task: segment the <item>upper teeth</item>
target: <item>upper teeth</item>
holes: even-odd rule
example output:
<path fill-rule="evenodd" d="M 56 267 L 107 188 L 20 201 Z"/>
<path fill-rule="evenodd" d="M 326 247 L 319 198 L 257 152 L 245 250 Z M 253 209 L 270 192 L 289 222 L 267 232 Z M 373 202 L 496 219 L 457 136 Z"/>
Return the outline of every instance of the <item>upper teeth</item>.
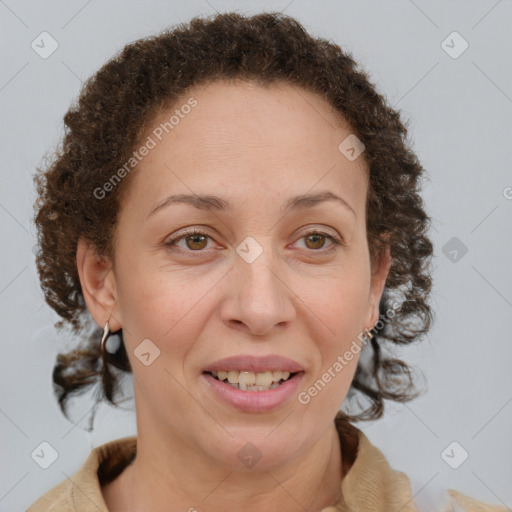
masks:
<path fill-rule="evenodd" d="M 229 383 L 233 384 L 252 385 L 269 386 L 273 383 L 288 379 L 291 373 L 287 371 L 274 371 L 258 372 L 258 373 L 246 371 L 219 371 L 217 372 L 211 372 L 213 376 L 222 381 L 227 379 Z"/>

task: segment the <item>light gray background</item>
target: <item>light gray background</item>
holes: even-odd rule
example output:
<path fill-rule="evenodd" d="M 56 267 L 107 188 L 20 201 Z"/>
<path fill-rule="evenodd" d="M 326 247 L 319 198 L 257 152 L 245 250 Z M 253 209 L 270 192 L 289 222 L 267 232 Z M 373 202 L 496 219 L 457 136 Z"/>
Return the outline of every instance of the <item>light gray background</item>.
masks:
<path fill-rule="evenodd" d="M 2 356 L 0 417 L 1 443 L 0 511 L 21 511 L 40 495 L 79 469 L 92 447 L 135 432 L 134 414 L 101 406 L 92 435 L 83 430 L 91 403 L 87 397 L 75 409 L 76 423 L 70 423 L 61 414 L 52 393 L 51 376 L 56 353 L 67 340 L 52 327 L 58 317 L 43 301 L 34 262 L 35 229 L 30 221 L 35 195 L 32 180 L 34 169 L 62 136 L 62 118 L 84 81 L 125 44 L 197 15 L 229 10 L 251 13 L 278 9 L 299 19 L 314 35 L 332 39 L 352 53 L 410 125 L 410 138 L 430 177 L 423 194 L 434 224 L 432 235 L 436 248 L 433 301 L 437 319 L 427 340 L 400 353 L 422 370 L 427 382 L 425 394 L 407 405 L 389 405 L 385 417 L 377 422 L 357 424 L 384 453 L 392 466 L 410 476 L 416 503 L 424 508 L 438 499 L 444 489 L 455 488 L 480 500 L 512 506 L 512 380 L 510 368 L 512 361 L 512 257 L 511 230 L 512 207 L 511 138 L 512 132 L 511 1 L 303 1 L 252 1 L 249 9 L 242 1 L 200 0 L 185 2 L 171 1 L 28 1 L 0 0 L 2 60 L 0 86 L 2 156 L 0 202 L 1 241 L 0 298 Z M 58 451 L 58 459 L 45 471 L 29 455 L 44 440 Z M 46 60 L 31 49 L 31 43 L 43 31 L 49 32 L 60 47 Z M 455 60 L 444 51 L 440 43 L 455 30 L 469 43 L 469 48 Z M 470 454 L 458 469 L 451 469 L 440 454 L 455 440 Z M 442 249 L 455 236 L 468 248 L 467 254 L 453 263 Z"/>

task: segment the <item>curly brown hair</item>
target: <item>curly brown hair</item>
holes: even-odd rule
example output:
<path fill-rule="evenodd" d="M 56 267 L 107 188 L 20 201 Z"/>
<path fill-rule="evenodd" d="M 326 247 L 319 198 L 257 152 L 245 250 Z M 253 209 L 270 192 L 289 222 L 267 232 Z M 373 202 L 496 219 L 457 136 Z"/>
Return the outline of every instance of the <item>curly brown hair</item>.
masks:
<path fill-rule="evenodd" d="M 73 351 L 58 354 L 53 373 L 54 389 L 65 416 L 67 399 L 97 384 L 97 402 L 104 398 L 115 405 L 122 375 L 131 370 L 120 329 L 116 334 L 121 338 L 118 350 L 101 359 L 99 342 L 103 330 L 94 325 L 93 332 L 85 333 L 92 324 L 83 296 L 76 265 L 77 244 L 80 238 L 90 241 L 99 254 L 114 259 L 116 221 L 123 195 L 130 183 L 131 174 L 110 191 L 109 201 L 98 200 L 94 192 L 128 161 L 147 129 L 163 110 L 170 107 L 191 87 L 221 79 L 243 79 L 263 86 L 278 83 L 296 85 L 320 95 L 346 120 L 365 147 L 363 155 L 369 171 L 369 183 L 366 203 L 367 237 L 372 267 L 384 246 L 389 246 L 392 262 L 379 308 L 381 316 L 371 341 L 371 357 L 360 358 L 349 394 L 364 398 L 369 404 L 357 414 L 344 415 L 348 420 L 375 419 L 383 415 L 384 399 L 406 402 L 418 395 L 409 365 L 385 353 L 384 349 L 411 343 L 426 334 L 432 322 L 432 311 L 427 301 L 431 286 L 430 266 L 433 246 L 427 235 L 430 222 L 420 196 L 420 179 L 425 172 L 407 140 L 407 131 L 397 111 L 393 110 L 349 54 L 332 42 L 311 36 L 296 19 L 278 13 L 264 13 L 252 16 L 224 13 L 209 17 L 200 17 L 127 45 L 84 84 L 78 100 L 64 116 L 65 135 L 49 164 L 38 167 L 34 180 L 38 192 L 34 219 L 38 232 L 37 267 L 46 302 L 63 318 L 54 325 L 59 329 L 70 324 L 74 334 L 81 334 L 81 342 Z"/>

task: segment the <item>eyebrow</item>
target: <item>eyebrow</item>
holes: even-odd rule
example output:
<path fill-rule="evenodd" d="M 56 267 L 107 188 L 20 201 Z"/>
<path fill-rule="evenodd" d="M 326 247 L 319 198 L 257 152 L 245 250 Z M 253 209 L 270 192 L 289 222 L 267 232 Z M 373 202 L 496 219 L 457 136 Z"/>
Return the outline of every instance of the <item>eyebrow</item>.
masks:
<path fill-rule="evenodd" d="M 217 196 L 211 195 L 183 194 L 171 195 L 156 204 L 147 217 L 150 217 L 158 211 L 172 204 L 186 204 L 201 210 L 214 211 L 223 211 L 232 210 L 232 205 L 227 201 Z M 348 209 L 356 216 L 354 209 L 342 198 L 329 191 L 322 191 L 317 193 L 305 194 L 292 197 L 288 199 L 284 206 L 284 210 L 287 212 L 294 210 L 300 210 L 310 208 L 327 201 L 334 201 Z"/>

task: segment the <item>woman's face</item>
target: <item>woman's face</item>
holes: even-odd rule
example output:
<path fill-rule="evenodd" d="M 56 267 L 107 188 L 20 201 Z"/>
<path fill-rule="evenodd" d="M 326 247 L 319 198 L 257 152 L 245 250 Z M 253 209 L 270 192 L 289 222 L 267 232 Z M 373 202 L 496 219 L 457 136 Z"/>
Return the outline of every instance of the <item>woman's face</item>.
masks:
<path fill-rule="evenodd" d="M 378 320 L 378 305 L 390 262 L 386 258 L 371 272 L 365 225 L 366 171 L 363 157 L 348 159 L 337 147 L 352 133 L 319 95 L 283 84 L 268 88 L 246 83 L 218 82 L 194 89 L 150 128 L 140 146 L 151 137 L 156 144 L 140 162 L 121 208 L 117 229 L 116 260 L 95 299 L 87 302 L 96 321 L 103 326 L 111 310 L 110 328 L 114 331 L 121 327 L 134 375 L 139 435 L 150 434 L 160 441 L 167 439 L 231 468 L 240 468 L 246 451 L 262 454 L 258 464 L 263 469 L 287 461 L 313 445 L 329 428 L 346 395 L 356 368 L 360 333 Z M 298 375 L 269 391 L 245 391 L 216 380 L 207 370 L 232 370 L 231 380 L 247 385 L 254 381 L 268 383 L 264 370 L 285 370 Z M 179 121 L 163 130 L 160 126 L 176 112 L 180 111 Z M 188 199 L 160 206 L 168 197 L 184 195 Z M 198 104 L 179 110 L 192 96 Z M 307 391 L 319 380 L 316 391 Z M 354 358 L 342 358 L 350 350 Z M 185 234 L 194 228 L 199 235 Z M 230 362 L 218 362 L 226 358 L 236 358 Z M 271 379 L 285 377 L 276 372 Z"/>

